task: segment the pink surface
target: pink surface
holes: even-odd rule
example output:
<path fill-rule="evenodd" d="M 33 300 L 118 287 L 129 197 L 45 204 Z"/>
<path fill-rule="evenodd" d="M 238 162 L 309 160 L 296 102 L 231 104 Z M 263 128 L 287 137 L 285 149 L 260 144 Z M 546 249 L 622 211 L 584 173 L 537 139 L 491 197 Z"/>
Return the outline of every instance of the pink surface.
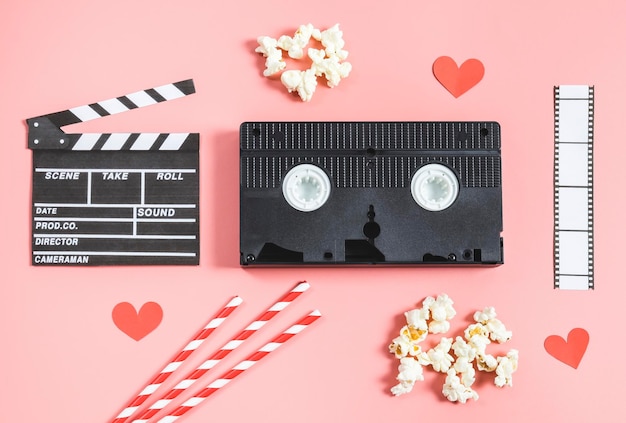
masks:
<path fill-rule="evenodd" d="M 619 363 L 622 340 L 623 303 L 626 287 L 622 281 L 623 249 L 618 241 L 624 239 L 622 184 L 626 57 L 624 53 L 626 3 L 615 1 L 547 1 L 506 2 L 453 0 L 442 2 L 287 2 L 127 1 L 89 2 L 5 1 L 0 5 L 1 117 L 3 136 L 0 173 L 2 188 L 2 283 L 0 306 L 3 370 L 0 374 L 0 422 L 106 422 L 114 417 L 209 318 L 233 296 L 238 294 L 246 301 L 200 350 L 206 357 L 301 279 L 313 287 L 222 366 L 203 380 L 207 383 L 308 312 L 318 307 L 323 315 L 320 321 L 188 414 L 183 421 L 333 422 L 426 420 L 431 421 L 552 421 L 587 422 L 602 416 L 605 421 L 622 421 L 624 369 Z M 245 120 L 497 120 L 502 125 L 505 265 L 488 269 L 241 269 L 238 264 L 238 125 Z M 73 127 L 77 131 L 201 132 L 201 265 L 197 267 L 122 267 L 78 268 L 30 266 L 30 188 L 31 152 L 27 149 L 24 119 L 187 78 L 195 79 L 197 95 Z M 398 398 L 390 396 L 398 363 L 386 350 L 400 326 L 402 314 L 426 297 L 444 292 L 455 299 L 459 331 L 474 310 L 491 304 L 514 335 L 506 347 L 520 350 L 520 366 L 511 389 L 497 389 L 487 380 L 478 384 L 479 400 L 463 405 L 449 403 L 439 394 L 444 378 L 429 371 L 412 393 Z M 596 291 L 556 292 L 552 287 L 552 176 L 553 142 L 552 87 L 556 84 L 593 84 L 596 88 Z M 323 29 L 338 22 L 342 27 L 354 72 L 335 89 L 320 86 L 309 105 L 286 93 L 280 84 L 261 77 L 263 59 L 253 52 L 257 35 L 279 36 L 308 21 Z M 433 61 L 444 54 L 459 63 L 475 57 L 485 65 L 485 77 L 457 100 L 432 76 Z M 163 307 L 162 324 L 138 342 L 118 330 L 110 315 L 116 303 L 129 302 L 137 309 L 153 300 Z M 577 370 L 556 360 L 543 349 L 548 335 L 566 336 L 576 326 L 588 330 L 591 341 Z"/>

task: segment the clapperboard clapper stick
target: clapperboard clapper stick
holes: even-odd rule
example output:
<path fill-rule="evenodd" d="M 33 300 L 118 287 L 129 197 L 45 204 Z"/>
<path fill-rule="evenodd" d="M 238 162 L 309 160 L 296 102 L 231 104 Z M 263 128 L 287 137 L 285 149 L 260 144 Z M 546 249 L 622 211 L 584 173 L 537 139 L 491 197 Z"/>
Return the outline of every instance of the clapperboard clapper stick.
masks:
<path fill-rule="evenodd" d="M 28 146 L 33 152 L 32 203 L 32 264 L 40 265 L 199 264 L 199 133 L 65 133 L 61 127 L 184 97 L 195 92 L 193 80 L 185 80 L 62 111 L 28 119 Z"/>

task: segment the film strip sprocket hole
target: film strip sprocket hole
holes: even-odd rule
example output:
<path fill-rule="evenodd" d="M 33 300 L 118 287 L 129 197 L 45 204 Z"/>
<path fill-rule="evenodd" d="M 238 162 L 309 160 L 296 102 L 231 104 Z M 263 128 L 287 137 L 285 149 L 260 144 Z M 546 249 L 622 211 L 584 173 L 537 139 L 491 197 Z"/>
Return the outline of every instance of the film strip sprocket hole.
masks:
<path fill-rule="evenodd" d="M 595 288 L 594 275 L 593 184 L 594 105 L 594 87 L 586 85 L 562 85 L 554 87 L 555 141 L 554 172 L 554 288 L 566 290 L 587 290 Z"/>
<path fill-rule="evenodd" d="M 199 133 L 65 133 L 61 127 L 184 97 L 195 92 L 193 80 L 185 80 L 58 112 L 27 119 L 29 148 L 33 150 L 32 203 L 32 265 L 187 264 L 199 264 Z"/>

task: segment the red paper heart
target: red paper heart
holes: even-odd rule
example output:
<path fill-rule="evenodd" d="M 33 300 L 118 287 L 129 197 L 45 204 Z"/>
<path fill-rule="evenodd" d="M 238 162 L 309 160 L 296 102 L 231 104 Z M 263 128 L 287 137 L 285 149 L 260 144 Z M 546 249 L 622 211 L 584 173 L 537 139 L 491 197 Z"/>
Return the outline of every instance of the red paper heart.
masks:
<path fill-rule="evenodd" d="M 137 341 L 141 339 L 157 328 L 163 318 L 163 312 L 161 306 L 154 302 L 146 302 L 137 313 L 133 305 L 127 302 L 121 302 L 114 307 L 112 313 L 113 323 L 123 332 Z"/>
<path fill-rule="evenodd" d="M 585 329 L 579 328 L 574 328 L 569 333 L 566 341 L 561 337 L 557 335 L 551 335 L 546 338 L 544 342 L 544 347 L 549 354 L 558 360 L 576 369 L 577 368 L 585 353 L 589 342 L 589 334 Z"/>
<path fill-rule="evenodd" d="M 463 94 L 478 83 L 484 77 L 484 65 L 477 59 L 467 59 L 459 68 L 452 57 L 442 56 L 435 60 L 433 67 L 433 72 L 437 80 L 456 98 Z"/>

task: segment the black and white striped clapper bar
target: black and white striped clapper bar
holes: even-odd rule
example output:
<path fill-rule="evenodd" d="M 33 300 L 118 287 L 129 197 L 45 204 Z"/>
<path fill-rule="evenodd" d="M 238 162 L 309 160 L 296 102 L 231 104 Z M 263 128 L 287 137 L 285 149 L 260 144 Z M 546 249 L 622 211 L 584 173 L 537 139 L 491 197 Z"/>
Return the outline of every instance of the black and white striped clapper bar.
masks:
<path fill-rule="evenodd" d="M 554 170 L 554 288 L 565 290 L 589 290 L 595 287 L 594 278 L 593 179 L 594 109 L 594 87 L 586 85 L 562 85 L 554 87 L 555 143 Z"/>
<path fill-rule="evenodd" d="M 61 127 L 184 97 L 195 92 L 193 80 L 185 80 L 58 112 L 27 119 L 29 148 L 33 150 L 32 221 L 32 264 L 40 265 L 199 264 L 199 133 L 65 133 Z"/>

